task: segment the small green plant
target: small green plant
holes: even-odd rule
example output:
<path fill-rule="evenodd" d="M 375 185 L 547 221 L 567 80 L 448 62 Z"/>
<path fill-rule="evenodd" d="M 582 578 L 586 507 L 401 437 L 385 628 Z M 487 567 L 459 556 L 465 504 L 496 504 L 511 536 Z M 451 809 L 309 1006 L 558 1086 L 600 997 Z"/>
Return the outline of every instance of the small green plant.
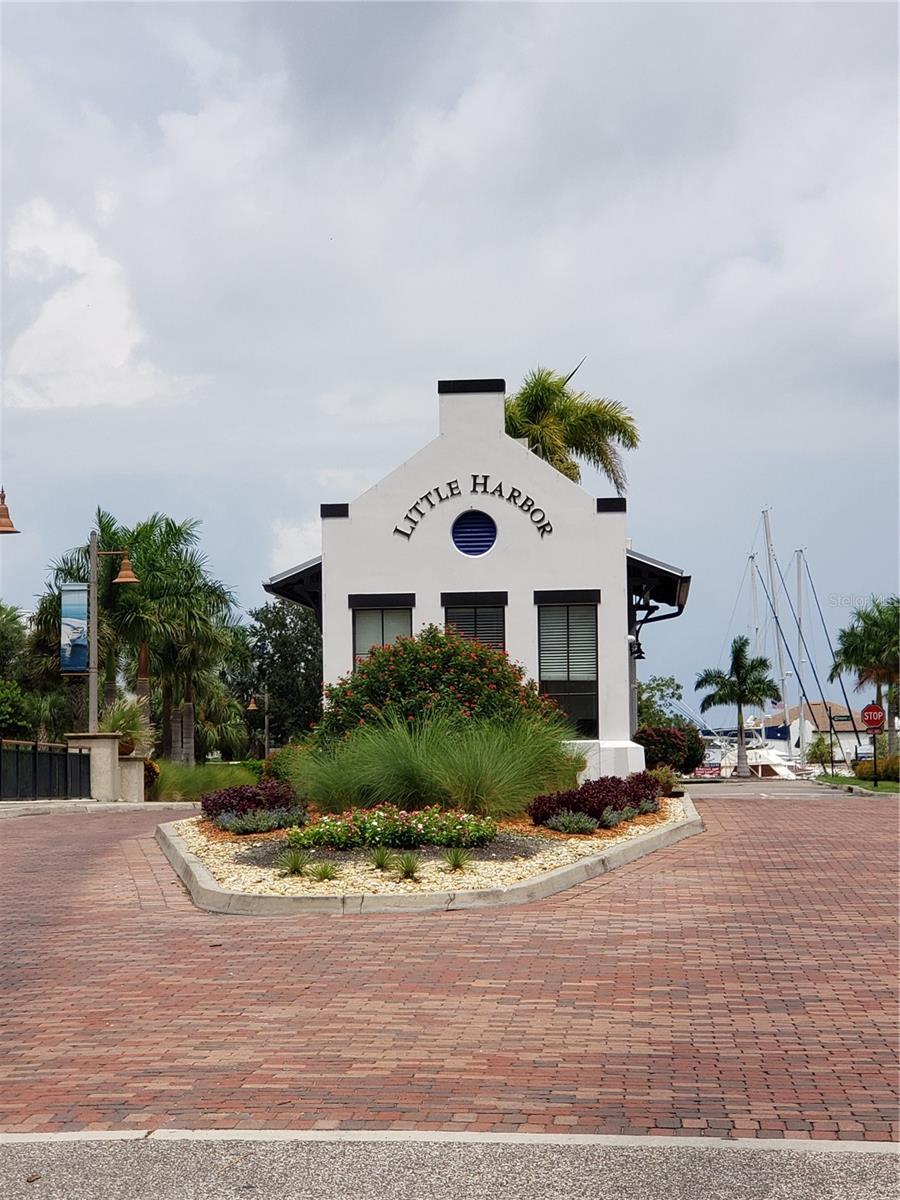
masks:
<path fill-rule="evenodd" d="M 659 811 L 659 801 L 643 800 L 638 803 L 637 810 L 639 815 L 648 815 Z"/>
<path fill-rule="evenodd" d="M 622 811 L 608 806 L 602 811 L 599 822 L 601 828 L 609 829 L 614 828 L 623 818 Z"/>
<path fill-rule="evenodd" d="M 421 864 L 419 856 L 412 852 L 406 852 L 398 856 L 396 863 L 401 879 L 417 880 Z"/>
<path fill-rule="evenodd" d="M 99 732 L 116 733 L 120 736 L 120 752 L 129 755 L 136 750 L 140 755 L 148 754 L 152 748 L 154 739 L 154 729 L 150 723 L 148 705 L 145 700 L 129 701 L 125 700 L 116 700 L 105 709 L 98 724 Z"/>
<path fill-rule="evenodd" d="M 465 871 L 471 862 L 471 855 L 466 849 L 459 847 L 453 847 L 446 850 L 442 856 L 446 869 L 452 872 L 460 872 Z"/>
<path fill-rule="evenodd" d="M 281 853 L 276 861 L 276 866 L 286 875 L 303 875 L 311 860 L 310 853 L 300 848 L 289 848 Z"/>
<path fill-rule="evenodd" d="M 595 832 L 598 827 L 598 822 L 583 812 L 574 812 L 564 808 L 546 822 L 547 827 L 556 831 L 569 834 L 589 834 Z"/>
<path fill-rule="evenodd" d="M 333 880 L 337 878 L 338 872 L 335 864 L 329 860 L 325 860 L 314 865 L 311 869 L 311 874 L 313 879 L 320 882 Z"/>
<path fill-rule="evenodd" d="M 302 822 L 304 814 L 302 809 L 260 809 L 242 813 L 226 812 L 215 818 L 214 824 L 224 831 L 239 835 L 246 835 L 270 832 L 276 830 L 296 826 Z"/>
<path fill-rule="evenodd" d="M 631 820 L 638 815 L 638 810 L 634 807 L 628 804 L 621 812 L 619 820 L 623 822 Z"/>
<path fill-rule="evenodd" d="M 393 853 L 388 847 L 382 846 L 377 846 L 369 853 L 369 863 L 376 869 L 380 871 L 388 870 L 393 867 L 395 857 Z"/>
<path fill-rule="evenodd" d="M 659 791 L 662 796 L 671 796 L 673 792 L 678 786 L 678 777 L 675 771 L 669 766 L 665 764 L 661 764 L 648 771 L 648 774 L 654 778 L 659 786 Z"/>

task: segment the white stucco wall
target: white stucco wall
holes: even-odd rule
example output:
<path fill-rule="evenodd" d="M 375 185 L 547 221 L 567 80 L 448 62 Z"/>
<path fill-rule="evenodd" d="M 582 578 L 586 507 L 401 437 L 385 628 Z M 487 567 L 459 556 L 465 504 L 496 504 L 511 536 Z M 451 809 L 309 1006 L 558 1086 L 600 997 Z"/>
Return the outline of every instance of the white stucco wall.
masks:
<path fill-rule="evenodd" d="M 352 614 L 348 606 L 349 594 L 414 592 L 413 633 L 430 623 L 444 625 L 441 593 L 507 591 L 506 646 L 510 658 L 521 663 L 531 678 L 538 676 L 536 590 L 598 589 L 599 735 L 598 760 L 591 774 L 623 774 L 643 767 L 643 750 L 630 741 L 625 516 L 619 512 L 596 512 L 596 499 L 504 433 L 504 396 L 500 393 L 440 396 L 440 435 L 349 506 L 349 517 L 323 518 L 322 602 L 324 675 L 328 683 L 353 668 Z M 483 557 L 468 557 L 456 549 L 451 538 L 452 521 L 469 508 L 488 512 L 498 526 L 495 546 Z M 473 491 L 473 476 L 489 476 L 488 491 L 502 482 L 504 498 Z M 526 496 L 546 515 L 542 520 L 531 519 Z M 404 518 L 416 502 L 422 515 L 411 513 L 415 526 Z M 521 492 L 515 504 L 508 497 L 511 487 Z"/>

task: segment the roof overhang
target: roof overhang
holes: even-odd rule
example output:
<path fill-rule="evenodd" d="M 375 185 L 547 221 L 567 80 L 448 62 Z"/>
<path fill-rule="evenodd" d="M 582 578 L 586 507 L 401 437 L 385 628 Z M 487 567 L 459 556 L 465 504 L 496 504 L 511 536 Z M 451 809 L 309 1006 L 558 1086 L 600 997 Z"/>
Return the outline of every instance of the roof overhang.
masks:
<path fill-rule="evenodd" d="M 297 603 L 314 611 L 321 626 L 322 606 L 322 557 L 318 556 L 298 566 L 274 576 L 262 585 L 268 594 Z"/>

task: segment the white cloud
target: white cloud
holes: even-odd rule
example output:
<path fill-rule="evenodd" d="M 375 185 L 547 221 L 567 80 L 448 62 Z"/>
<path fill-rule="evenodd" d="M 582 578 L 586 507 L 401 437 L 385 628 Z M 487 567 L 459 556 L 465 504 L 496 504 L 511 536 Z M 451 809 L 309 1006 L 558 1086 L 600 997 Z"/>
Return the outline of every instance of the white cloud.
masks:
<path fill-rule="evenodd" d="M 274 540 L 270 558 L 271 572 L 276 574 L 314 558 L 321 553 L 321 527 L 319 518 L 312 518 L 299 524 L 280 519 L 273 521 L 272 528 Z"/>
<path fill-rule="evenodd" d="M 170 378 L 142 354 L 143 333 L 120 263 L 100 250 L 95 235 L 72 219 L 61 218 L 49 202 L 41 197 L 20 208 L 13 221 L 8 240 L 8 269 L 11 279 L 55 284 L 32 321 L 13 341 L 6 360 L 6 401 L 10 406 L 29 408 L 92 407 L 100 405 L 130 406 L 150 401 L 170 401 L 185 390 L 185 382 Z M 111 213 L 111 193 L 97 203 Z"/>

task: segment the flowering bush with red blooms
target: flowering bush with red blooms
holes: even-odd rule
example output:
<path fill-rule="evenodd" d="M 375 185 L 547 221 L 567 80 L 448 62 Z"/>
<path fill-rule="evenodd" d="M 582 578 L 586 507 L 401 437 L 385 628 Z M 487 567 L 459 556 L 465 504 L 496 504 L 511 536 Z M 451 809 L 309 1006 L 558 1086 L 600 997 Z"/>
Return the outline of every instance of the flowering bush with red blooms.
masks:
<path fill-rule="evenodd" d="M 642 726 L 634 733 L 634 741 L 644 747 L 646 765 L 651 768 L 661 765 L 667 765 L 678 771 L 682 771 L 689 756 L 689 744 L 685 731 L 675 726 Z"/>
<path fill-rule="evenodd" d="M 287 809 L 296 810 L 298 806 L 296 795 L 291 785 L 283 781 L 271 780 L 253 784 L 234 786 L 206 794 L 202 797 L 201 804 L 203 815 L 210 820 L 214 820 L 225 812 L 238 816 L 262 810 Z"/>
<path fill-rule="evenodd" d="M 562 810 L 583 813 L 599 823 L 606 824 L 605 815 L 607 809 L 617 813 L 627 808 L 636 808 L 643 804 L 644 811 L 656 811 L 658 807 L 659 783 L 645 771 L 625 779 L 617 777 L 602 777 L 596 780 L 588 780 L 576 789 L 536 797 L 528 807 L 528 813 L 534 824 L 544 825 Z"/>
<path fill-rule="evenodd" d="M 352 673 L 325 689 L 325 712 L 314 734 L 320 743 L 348 734 L 360 726 L 375 723 L 387 715 L 396 714 L 411 722 L 437 715 L 451 715 L 466 718 L 510 718 L 521 715 L 560 715 L 555 703 L 540 694 L 533 682 L 524 682 L 524 669 L 510 661 L 504 652 L 470 641 L 456 633 L 429 626 L 416 637 L 402 638 L 387 646 L 373 649 Z"/>

